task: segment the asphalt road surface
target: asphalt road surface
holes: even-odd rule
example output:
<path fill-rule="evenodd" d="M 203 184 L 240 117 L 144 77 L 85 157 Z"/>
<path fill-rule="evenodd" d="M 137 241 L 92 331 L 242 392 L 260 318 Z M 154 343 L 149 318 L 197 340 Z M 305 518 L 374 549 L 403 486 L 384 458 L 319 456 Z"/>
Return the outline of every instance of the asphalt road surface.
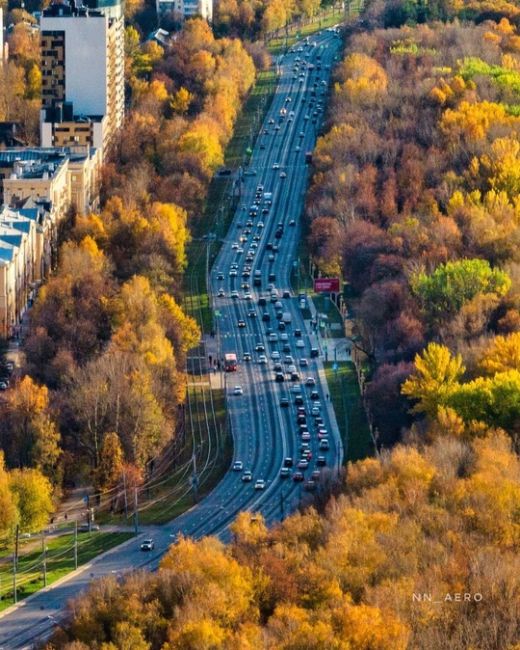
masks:
<path fill-rule="evenodd" d="M 243 471 L 228 471 L 216 488 L 198 504 L 168 525 L 153 528 L 92 562 L 67 579 L 39 593 L 0 619 L 0 649 L 28 648 L 49 633 L 55 621 L 60 621 L 66 601 L 83 590 L 93 578 L 110 574 L 118 575 L 139 567 L 154 569 L 177 533 L 197 538 L 207 535 L 218 535 L 225 541 L 229 539 L 229 526 L 239 512 L 245 510 L 261 513 L 270 525 L 296 509 L 309 492 L 307 482 L 313 471 L 320 471 L 318 486 L 341 466 L 343 452 L 334 413 L 326 396 L 327 390 L 320 358 L 311 357 L 311 347 L 317 347 L 316 335 L 306 330 L 299 299 L 291 290 L 290 278 L 301 233 L 300 220 L 308 177 L 305 153 L 313 149 L 325 107 L 330 73 L 341 44 L 340 39 L 331 32 L 323 32 L 278 60 L 279 83 L 271 106 L 256 142 L 251 160 L 241 179 L 241 199 L 233 223 L 210 275 L 213 305 L 219 314 L 217 332 L 221 354 L 237 353 L 239 369 L 225 374 L 228 407 L 234 440 L 234 461 L 242 461 Z M 311 457 L 302 482 L 292 480 L 307 436 Z M 318 408 L 330 449 L 322 451 L 312 407 Z M 297 417 L 296 390 L 300 394 L 309 436 L 302 435 Z M 140 541 L 153 535 L 156 548 L 147 554 L 139 550 Z M 279 353 L 284 381 L 275 381 L 273 354 Z M 276 311 L 290 314 L 291 322 L 282 333 Z M 281 479 L 280 471 L 288 457 L 294 459 L 289 476 Z M 291 381 L 288 368 L 295 365 L 300 380 Z M 246 469 L 252 473 L 251 483 L 241 480 Z M 260 272 L 260 286 L 254 286 L 255 270 Z M 305 386 L 308 376 L 315 380 L 316 387 Z M 258 203 L 256 215 L 249 215 L 255 199 Z M 263 489 L 254 487 L 258 478 L 264 481 Z M 318 391 L 319 401 L 311 399 L 312 390 Z M 236 385 L 242 389 L 242 395 L 233 395 Z M 270 342 L 270 331 L 277 336 L 277 342 Z M 281 406 L 282 397 L 288 399 L 289 406 Z M 317 467 L 319 455 L 326 466 Z M 266 298 L 266 306 L 258 305 L 261 298 Z M 265 354 L 267 363 L 261 363 L 260 354 Z"/>

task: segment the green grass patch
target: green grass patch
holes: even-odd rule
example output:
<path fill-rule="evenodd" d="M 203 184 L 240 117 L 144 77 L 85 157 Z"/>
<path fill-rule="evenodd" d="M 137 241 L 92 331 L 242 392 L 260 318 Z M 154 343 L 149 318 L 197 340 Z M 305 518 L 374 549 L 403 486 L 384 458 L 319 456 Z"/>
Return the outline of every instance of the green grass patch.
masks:
<path fill-rule="evenodd" d="M 25 542 L 21 542 L 17 572 L 17 596 L 18 602 L 44 587 L 44 557 L 42 541 L 32 539 Z M 74 533 L 58 536 L 45 539 L 45 555 L 47 586 L 74 570 Z M 128 532 L 106 533 L 99 531 L 89 533 L 78 533 L 78 566 L 83 565 L 100 554 L 130 539 L 134 535 Z M 14 604 L 14 589 L 12 560 L 0 563 L 0 611 Z M 28 550 L 24 553 L 24 546 Z"/>
<path fill-rule="evenodd" d="M 304 25 L 296 23 L 289 25 L 287 39 L 285 33 L 281 35 L 271 39 L 268 45 L 268 50 L 274 55 L 282 53 L 288 48 L 292 46 L 298 41 L 319 31 L 325 29 L 343 21 L 344 17 L 343 12 L 337 9 L 328 9 L 312 20 L 314 21 Z"/>
<path fill-rule="evenodd" d="M 353 362 L 338 362 L 338 370 L 334 371 L 332 362 L 324 363 L 331 398 L 345 449 L 345 461 L 354 461 L 362 459 L 373 454 L 373 447 L 365 410 L 363 406 L 355 369 Z"/>

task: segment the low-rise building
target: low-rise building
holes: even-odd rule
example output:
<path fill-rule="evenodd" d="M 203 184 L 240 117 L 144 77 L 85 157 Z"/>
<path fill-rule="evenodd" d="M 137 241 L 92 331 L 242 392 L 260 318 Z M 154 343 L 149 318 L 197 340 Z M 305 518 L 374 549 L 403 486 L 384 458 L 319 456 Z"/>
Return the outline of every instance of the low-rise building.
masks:
<path fill-rule="evenodd" d="M 100 150 L 82 148 L 78 151 L 68 148 L 57 149 L 53 148 L 11 148 L 0 151 L 0 204 L 16 207 L 23 207 L 28 199 L 38 202 L 46 201 L 50 203 L 52 220 L 59 223 L 72 209 L 81 214 L 85 214 L 98 207 L 101 166 Z"/>
<path fill-rule="evenodd" d="M 213 0 L 156 0 L 156 9 L 159 20 L 168 14 L 174 16 L 178 19 L 183 20 L 199 16 L 211 23 L 213 18 Z"/>
<path fill-rule="evenodd" d="M 16 211 L 9 208 L 5 208 L 0 211 L 0 336 L 6 338 L 14 334 L 29 302 L 32 298 L 35 289 L 45 273 L 45 247 L 46 213 L 41 210 Z"/>

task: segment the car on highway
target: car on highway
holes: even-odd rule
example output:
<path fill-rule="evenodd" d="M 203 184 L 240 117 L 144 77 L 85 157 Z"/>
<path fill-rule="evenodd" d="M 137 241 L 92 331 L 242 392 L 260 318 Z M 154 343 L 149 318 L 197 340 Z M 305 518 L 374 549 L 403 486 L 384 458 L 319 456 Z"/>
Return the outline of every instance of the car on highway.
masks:
<path fill-rule="evenodd" d="M 223 288 L 219 288 L 217 294 L 218 297 L 225 297 L 225 292 Z"/>
<path fill-rule="evenodd" d="M 328 439 L 326 438 L 322 438 L 319 443 L 319 449 L 323 451 L 328 451 L 330 448 L 330 444 Z"/>
<path fill-rule="evenodd" d="M 308 387 L 312 387 L 316 385 L 316 382 L 314 378 L 312 377 L 307 377 L 305 381 L 305 385 Z"/>
<path fill-rule="evenodd" d="M 285 179 L 287 177 L 287 173 L 284 171 L 283 170 L 280 174 L 280 178 L 283 179 Z"/>
<path fill-rule="evenodd" d="M 303 482 L 304 480 L 304 474 L 300 471 L 295 471 L 292 476 L 292 480 L 295 482 Z"/>
<path fill-rule="evenodd" d="M 255 346 L 255 351 L 260 352 L 265 352 L 265 348 L 264 344 L 259 342 Z"/>
<path fill-rule="evenodd" d="M 237 323 L 237 326 L 240 328 L 245 328 L 246 326 L 246 324 L 244 320 L 243 319 L 239 319 Z"/>
<path fill-rule="evenodd" d="M 289 478 L 291 474 L 291 472 L 290 468 L 286 467 L 282 467 L 280 470 L 280 471 L 279 475 L 281 479 Z"/>
<path fill-rule="evenodd" d="M 233 391 L 233 395 L 238 396 L 244 395 L 243 394 L 243 388 L 239 385 L 238 385 L 234 387 Z"/>
<path fill-rule="evenodd" d="M 320 400 L 318 391 L 314 390 L 310 392 L 310 398 L 312 401 L 316 401 Z"/>
<path fill-rule="evenodd" d="M 267 364 L 267 358 L 265 354 L 260 354 L 260 355 L 258 359 L 258 364 L 264 365 Z"/>
<path fill-rule="evenodd" d="M 289 226 L 295 227 L 294 226 L 296 225 L 296 221 L 293 219 L 292 218 L 289 222 Z"/>
<path fill-rule="evenodd" d="M 312 407 L 311 411 L 311 415 L 314 417 L 318 417 L 320 414 L 320 407 L 318 403 L 316 402 L 313 403 L 316 404 Z"/>
<path fill-rule="evenodd" d="M 238 299 L 239 297 L 239 292 L 237 290 L 233 290 L 232 292 L 231 290 L 230 297 L 233 299 Z"/>
<path fill-rule="evenodd" d="M 309 462 L 305 459 L 303 458 L 299 460 L 297 464 L 297 468 L 300 470 L 304 470 L 308 468 Z"/>
<path fill-rule="evenodd" d="M 241 478 L 242 482 L 251 482 L 252 480 L 252 473 L 250 470 L 245 470 Z"/>
<path fill-rule="evenodd" d="M 318 470 L 314 470 L 311 475 L 311 479 L 315 481 L 319 481 L 321 477 L 321 472 Z"/>
<path fill-rule="evenodd" d="M 314 480 L 310 479 L 306 481 L 304 485 L 304 490 L 309 491 L 315 491 L 317 486 Z"/>
<path fill-rule="evenodd" d="M 271 321 L 270 320 L 270 314 L 268 312 L 264 312 L 262 315 L 262 321 L 267 322 Z"/>
<path fill-rule="evenodd" d="M 237 277 L 238 273 L 236 269 L 231 269 L 229 272 L 229 277 Z"/>
<path fill-rule="evenodd" d="M 257 479 L 255 483 L 254 489 L 257 490 L 264 490 L 265 486 L 266 485 L 264 480 L 262 479 Z"/>
<path fill-rule="evenodd" d="M 252 356 L 250 352 L 244 352 L 243 356 L 243 360 L 246 362 L 252 361 L 251 360 Z"/>
<path fill-rule="evenodd" d="M 294 337 L 299 338 L 302 336 L 302 331 L 298 328 L 294 330 Z"/>
<path fill-rule="evenodd" d="M 255 310 L 252 309 L 248 311 L 248 317 L 251 318 L 256 318 L 257 316 L 257 314 Z"/>
<path fill-rule="evenodd" d="M 319 466 L 326 466 L 327 462 L 326 461 L 326 457 L 322 455 L 321 455 L 317 457 L 316 461 L 316 465 Z"/>
<path fill-rule="evenodd" d="M 302 441 L 310 441 L 311 437 L 310 433 L 307 432 L 303 432 L 301 436 Z"/>
<path fill-rule="evenodd" d="M 274 350 L 271 355 L 271 359 L 274 361 L 278 361 L 280 358 L 280 352 L 276 350 Z"/>
<path fill-rule="evenodd" d="M 288 408 L 290 403 L 288 398 L 286 397 L 282 397 L 280 400 L 280 406 L 283 408 Z"/>
<path fill-rule="evenodd" d="M 154 550 L 155 547 L 153 539 L 149 538 L 144 540 L 143 541 L 140 546 L 140 550 L 145 552 Z"/>
<path fill-rule="evenodd" d="M 244 471 L 243 470 L 243 462 L 239 460 L 238 460 L 233 463 L 233 471 L 238 472 Z"/>
<path fill-rule="evenodd" d="M 276 162 L 274 164 L 273 162 L 272 168 L 273 170 L 277 170 L 280 169 L 280 163 Z"/>
<path fill-rule="evenodd" d="M 281 383 L 285 381 L 285 375 L 281 372 L 276 372 L 275 375 L 275 381 Z"/>

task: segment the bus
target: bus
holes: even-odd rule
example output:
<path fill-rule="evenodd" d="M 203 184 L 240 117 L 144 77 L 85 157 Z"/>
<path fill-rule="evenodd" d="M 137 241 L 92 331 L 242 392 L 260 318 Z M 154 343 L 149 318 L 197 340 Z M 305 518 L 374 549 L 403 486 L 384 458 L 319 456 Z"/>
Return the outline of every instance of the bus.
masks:
<path fill-rule="evenodd" d="M 224 363 L 225 371 L 228 372 L 233 372 L 237 370 L 237 357 L 235 353 L 228 353 L 224 355 Z"/>

